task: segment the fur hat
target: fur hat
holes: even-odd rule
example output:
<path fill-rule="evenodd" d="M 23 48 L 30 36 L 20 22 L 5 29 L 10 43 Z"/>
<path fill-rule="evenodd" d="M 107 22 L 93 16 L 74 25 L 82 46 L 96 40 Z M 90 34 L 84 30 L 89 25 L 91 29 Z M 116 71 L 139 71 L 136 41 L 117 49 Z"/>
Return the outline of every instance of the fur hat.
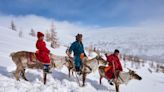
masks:
<path fill-rule="evenodd" d="M 79 40 L 81 37 L 82 39 L 82 34 L 77 34 L 76 36 L 76 40 L 80 41 Z"/>
<path fill-rule="evenodd" d="M 41 32 L 37 32 L 37 37 L 39 38 L 45 35 Z"/>
<path fill-rule="evenodd" d="M 115 49 L 114 53 L 119 53 L 119 50 L 117 49 Z"/>

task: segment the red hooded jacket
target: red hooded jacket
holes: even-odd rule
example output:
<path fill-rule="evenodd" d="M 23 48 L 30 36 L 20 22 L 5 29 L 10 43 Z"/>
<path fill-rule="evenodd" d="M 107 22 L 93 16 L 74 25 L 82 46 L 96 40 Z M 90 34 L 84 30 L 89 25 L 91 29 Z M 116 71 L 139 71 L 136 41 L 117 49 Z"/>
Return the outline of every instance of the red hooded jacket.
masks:
<path fill-rule="evenodd" d="M 117 70 L 123 71 L 123 69 L 119 59 L 118 56 L 117 56 L 113 54 L 112 54 L 108 56 L 107 57 L 107 62 L 108 62 L 110 67 L 112 67 L 106 72 L 106 76 L 110 79 L 113 77 L 114 71 L 112 62 L 114 62 L 115 67 L 114 65 L 116 71 Z"/>
<path fill-rule="evenodd" d="M 38 60 L 45 64 L 50 64 L 50 60 L 49 55 L 50 51 L 46 48 L 46 45 L 44 41 L 42 40 L 37 40 L 36 47 L 38 50 L 36 53 L 36 56 Z"/>

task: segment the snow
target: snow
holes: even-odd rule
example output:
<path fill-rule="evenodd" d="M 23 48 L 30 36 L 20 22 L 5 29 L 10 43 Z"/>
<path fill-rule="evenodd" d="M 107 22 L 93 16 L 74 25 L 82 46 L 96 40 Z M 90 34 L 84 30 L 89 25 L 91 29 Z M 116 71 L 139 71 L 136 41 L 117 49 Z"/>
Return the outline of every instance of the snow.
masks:
<path fill-rule="evenodd" d="M 141 58 L 148 59 L 161 62 L 164 63 L 163 60 L 164 62 L 164 33 L 163 29 L 156 28 L 150 27 L 152 28 L 151 30 L 149 26 L 148 28 L 143 27 L 135 28 L 136 27 L 128 28 L 124 28 L 122 27 L 121 29 L 119 28 L 108 29 L 91 32 L 84 33 L 85 38 L 84 41 L 86 44 L 94 45 L 93 46 L 103 50 L 107 50 L 111 52 L 113 52 L 116 48 L 120 50 L 121 53 L 127 54 L 140 56 Z"/>
<path fill-rule="evenodd" d="M 16 32 L 7 28 L 1 27 L 0 28 L 0 33 L 1 31 L 0 38 L 0 88 L 0 92 L 113 92 L 115 91 L 114 87 L 109 85 L 106 79 L 102 79 L 102 85 L 99 84 L 99 76 L 98 71 L 95 72 L 87 76 L 86 85 L 85 87 L 79 87 L 76 81 L 75 77 L 71 76 L 71 78 L 68 77 L 68 71 L 66 67 L 64 67 L 61 69 L 53 69 L 53 71 L 52 75 L 48 75 L 47 85 L 43 85 L 42 75 L 42 71 L 40 70 L 34 70 L 28 69 L 27 68 L 26 75 L 29 81 L 28 82 L 21 79 L 20 81 L 16 81 L 13 75 L 13 73 L 16 67 L 9 56 L 11 52 L 14 52 L 22 50 L 31 51 L 35 52 L 34 51 L 36 50 L 35 46 L 36 38 L 26 35 L 22 38 L 18 38 L 18 32 Z M 142 80 L 140 81 L 134 80 L 130 81 L 128 85 L 121 85 L 120 87 L 120 91 L 123 92 L 163 92 L 164 80 L 164 74 L 162 73 L 151 73 L 148 71 L 148 67 L 149 69 L 148 63 L 143 67 L 139 69 L 135 69 L 131 67 L 130 67 L 130 63 L 127 63 L 127 67 L 128 67 L 136 71 L 142 78 Z M 66 47 L 62 46 L 58 49 L 54 49 L 50 48 L 49 43 L 47 43 L 48 48 L 52 51 L 51 52 L 57 55 L 65 56 L 65 53 Z M 125 72 L 126 71 L 128 69 L 124 68 Z M 122 60 L 121 60 L 121 62 L 126 62 Z M 103 38 L 100 36 L 99 34 L 100 38 Z M 88 39 L 88 41 L 90 40 L 92 39 Z"/>

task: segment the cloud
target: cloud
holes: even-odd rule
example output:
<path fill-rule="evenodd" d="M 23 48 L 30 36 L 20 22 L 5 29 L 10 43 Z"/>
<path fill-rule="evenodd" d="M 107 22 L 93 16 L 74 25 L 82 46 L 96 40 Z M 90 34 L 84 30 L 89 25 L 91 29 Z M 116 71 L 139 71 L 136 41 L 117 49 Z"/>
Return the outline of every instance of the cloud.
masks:
<path fill-rule="evenodd" d="M 58 33 L 59 39 L 63 42 L 70 43 L 69 39 L 74 40 L 74 36 L 78 33 L 86 33 L 84 32 L 90 31 L 91 27 L 88 26 L 84 26 L 79 23 L 73 23 L 66 21 L 59 21 L 49 18 L 42 17 L 40 16 L 32 15 L 20 16 L 6 15 L 2 14 L 4 15 L 0 15 L 0 26 L 10 28 L 11 21 L 15 21 L 14 22 L 16 26 L 18 31 L 23 30 L 25 34 L 26 33 L 29 33 L 32 27 L 35 31 L 39 31 L 46 32 L 48 30 L 50 30 L 52 23 L 55 25 L 56 30 Z M 94 28 L 93 26 L 92 28 Z"/>
<path fill-rule="evenodd" d="M 119 47 L 126 50 L 128 46 L 128 48 L 132 48 L 132 52 L 136 50 L 140 51 L 143 47 L 150 50 L 148 54 L 149 55 L 153 54 L 155 51 L 155 55 L 157 55 L 163 53 L 160 46 L 163 46 L 164 24 L 163 20 L 157 19 L 150 19 L 144 20 L 137 24 L 132 26 L 107 26 L 109 27 L 97 26 L 83 25 L 83 23 L 76 22 L 62 21 L 55 20 L 51 18 L 46 18 L 41 16 L 33 15 L 19 16 L 7 15 L 4 14 L 0 15 L 0 26 L 9 28 L 10 26 L 11 21 L 14 20 L 18 30 L 18 31 L 23 29 L 24 33 L 29 33 L 32 27 L 35 31 L 40 31 L 44 32 L 51 29 L 50 28 L 53 21 L 55 26 L 58 34 L 57 34 L 59 39 L 62 44 L 67 44 L 67 45 L 71 43 L 76 39 L 74 38 L 77 33 L 82 33 L 84 36 L 84 42 L 85 46 L 86 46 L 92 43 L 96 43 L 99 41 L 101 41 L 114 42 L 116 46 L 113 46 L 113 49 Z M 159 49 L 155 48 L 158 46 L 160 47 Z M 111 45 L 108 48 L 112 49 Z"/>
<path fill-rule="evenodd" d="M 9 15 L 11 14 L 16 16 L 33 14 L 39 16 L 43 16 L 47 18 L 54 18 L 60 21 L 64 21 L 66 20 L 70 22 L 80 22 L 84 25 L 92 25 L 111 26 L 124 26 L 135 25 L 143 21 L 154 18 L 163 18 L 164 14 L 163 5 L 163 0 L 157 0 L 159 1 L 151 0 L 111 0 L 83 0 L 79 0 L 75 2 L 74 0 L 23 0 L 18 0 L 10 1 L 6 0 L 2 3 L 0 3 L 0 10 L 1 12 Z"/>
<path fill-rule="evenodd" d="M 61 34 L 65 33 L 66 34 L 76 35 L 76 33 L 82 33 L 98 31 L 122 31 L 127 30 L 127 29 L 132 31 L 137 29 L 141 29 L 145 30 L 148 29 L 152 29 L 149 31 L 153 31 L 155 29 L 153 28 L 158 28 L 160 31 L 162 27 L 163 28 L 164 23 L 159 19 L 150 19 L 142 21 L 139 23 L 133 26 L 111 26 L 107 27 L 99 26 L 92 26 L 88 25 L 88 26 L 82 24 L 84 23 L 76 22 L 62 21 L 55 20 L 51 18 L 47 18 L 40 16 L 34 15 L 18 16 L 10 15 L 0 14 L 0 26 L 8 27 L 9 28 L 12 20 L 14 21 L 16 25 L 18 30 L 21 29 L 22 29 L 27 32 L 29 32 L 31 29 L 32 28 L 38 31 L 45 31 L 50 29 L 52 23 L 53 21 L 56 28 L 56 31 L 58 31 L 60 35 Z"/>

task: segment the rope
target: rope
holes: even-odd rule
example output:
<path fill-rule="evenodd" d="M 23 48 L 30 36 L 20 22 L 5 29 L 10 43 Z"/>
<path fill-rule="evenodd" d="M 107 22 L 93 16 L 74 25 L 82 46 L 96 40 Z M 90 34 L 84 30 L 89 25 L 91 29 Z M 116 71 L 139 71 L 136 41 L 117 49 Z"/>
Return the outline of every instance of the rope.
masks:
<path fill-rule="evenodd" d="M 119 77 L 120 78 L 122 82 L 126 82 L 121 78 L 120 74 Z"/>

